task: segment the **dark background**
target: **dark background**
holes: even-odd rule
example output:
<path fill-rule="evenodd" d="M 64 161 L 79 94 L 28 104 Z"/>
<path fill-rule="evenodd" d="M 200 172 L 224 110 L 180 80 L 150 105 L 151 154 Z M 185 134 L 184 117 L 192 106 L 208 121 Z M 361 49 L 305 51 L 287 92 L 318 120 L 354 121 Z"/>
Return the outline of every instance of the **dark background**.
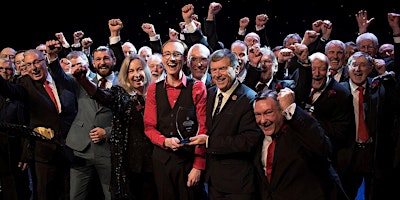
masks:
<path fill-rule="evenodd" d="M 193 4 L 201 22 L 206 15 L 210 1 L 198 0 L 185 1 L 173 0 L 120 1 L 114 0 L 110 1 L 100 1 L 89 3 L 82 1 L 61 1 L 50 3 L 37 1 L 33 2 L 7 1 L 2 5 L 0 15 L 2 19 L 0 33 L 1 39 L 0 48 L 11 47 L 17 50 L 34 48 L 39 44 L 51 39 L 55 38 L 54 33 L 63 32 L 69 43 L 73 43 L 72 35 L 76 31 L 81 30 L 85 33 L 85 37 L 91 37 L 94 42 L 92 48 L 107 44 L 109 35 L 108 20 L 114 18 L 119 18 L 124 22 L 124 27 L 121 32 L 122 41 L 131 41 L 139 49 L 142 45 L 147 45 L 148 37 L 141 29 L 141 24 L 147 22 L 155 25 L 156 32 L 160 34 L 163 41 L 167 40 L 169 27 L 179 31 L 178 23 L 182 21 L 181 9 L 184 5 L 189 3 Z M 223 8 L 217 16 L 218 37 L 228 48 L 238 30 L 239 19 L 246 16 L 250 18 L 250 26 L 254 26 L 255 16 L 264 12 L 270 17 L 266 25 L 267 33 L 271 47 L 282 44 L 284 37 L 290 33 L 299 33 L 301 37 L 306 30 L 311 29 L 311 24 L 318 19 L 331 21 L 333 25 L 333 30 L 331 38 L 341 40 L 345 42 L 356 39 L 357 25 L 355 14 L 360 10 L 368 10 L 368 18 L 375 18 L 367 31 L 377 34 L 380 44 L 393 42 L 391 35 L 391 30 L 387 22 L 387 12 L 393 12 L 400 13 L 400 0 L 363 1 L 359 0 L 321 1 L 311 0 L 307 1 L 259 0 L 224 0 L 215 2 L 221 3 Z"/>

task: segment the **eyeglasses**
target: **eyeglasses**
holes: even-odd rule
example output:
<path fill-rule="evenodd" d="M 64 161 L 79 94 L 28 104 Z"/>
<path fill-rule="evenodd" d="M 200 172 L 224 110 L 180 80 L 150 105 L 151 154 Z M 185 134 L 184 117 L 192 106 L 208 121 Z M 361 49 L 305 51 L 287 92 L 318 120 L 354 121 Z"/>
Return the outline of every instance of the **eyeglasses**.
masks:
<path fill-rule="evenodd" d="M 359 63 L 357 63 L 353 62 L 352 64 L 351 62 L 351 67 L 356 68 L 354 67 L 365 68 L 369 66 L 368 63 L 363 62 Z"/>
<path fill-rule="evenodd" d="M 4 70 L 3 69 L 6 71 L 12 71 L 14 69 L 7 67 L 0 67 L 0 70 Z"/>
<path fill-rule="evenodd" d="M 191 59 L 190 59 L 192 63 L 200 63 L 201 62 L 203 64 L 207 64 L 208 60 L 207 58 L 201 58 L 191 57 Z"/>
<path fill-rule="evenodd" d="M 173 52 L 172 53 L 167 51 L 168 52 L 163 52 L 162 54 L 163 58 L 167 59 L 171 58 L 171 54 L 175 59 L 182 59 L 183 54 L 177 51 Z"/>
<path fill-rule="evenodd" d="M 41 62 L 45 59 L 41 59 L 39 60 L 35 60 L 31 63 L 25 63 L 25 66 L 27 69 L 33 67 L 33 65 L 36 66 L 38 66 L 40 63 Z"/>

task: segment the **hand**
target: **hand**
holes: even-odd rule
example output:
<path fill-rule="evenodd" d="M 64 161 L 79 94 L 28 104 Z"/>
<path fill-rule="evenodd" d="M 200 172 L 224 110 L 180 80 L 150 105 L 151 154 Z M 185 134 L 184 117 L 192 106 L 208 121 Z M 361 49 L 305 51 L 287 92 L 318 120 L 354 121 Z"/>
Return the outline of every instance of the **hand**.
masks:
<path fill-rule="evenodd" d="M 201 170 L 193 168 L 192 169 L 188 175 L 188 179 L 187 184 L 188 187 L 195 186 L 199 183 L 200 180 Z"/>
<path fill-rule="evenodd" d="M 239 29 L 241 30 L 245 30 L 248 25 L 250 21 L 248 17 L 244 17 L 240 19 L 239 22 Z"/>
<path fill-rule="evenodd" d="M 79 40 L 83 38 L 84 34 L 84 32 L 80 30 L 73 33 L 74 40 Z"/>
<path fill-rule="evenodd" d="M 18 162 L 18 166 L 16 167 L 21 168 L 21 171 L 23 171 L 27 169 L 28 165 L 28 163 L 22 162 Z"/>
<path fill-rule="evenodd" d="M 93 128 L 89 133 L 89 135 L 91 139 L 94 143 L 97 143 L 106 138 L 106 132 L 103 128 L 97 127 L 95 128 Z"/>
<path fill-rule="evenodd" d="M 377 71 L 379 75 L 385 74 L 386 72 L 386 64 L 384 60 L 382 59 L 374 59 L 374 67 L 376 71 Z"/>
<path fill-rule="evenodd" d="M 88 70 L 87 67 L 86 67 L 82 65 L 74 65 L 73 67 L 72 65 L 70 72 L 71 70 L 71 75 L 76 79 L 79 81 L 80 80 L 83 78 L 85 78 Z"/>
<path fill-rule="evenodd" d="M 169 28 L 169 38 L 172 39 L 178 39 L 179 34 L 175 29 Z"/>
<path fill-rule="evenodd" d="M 288 106 L 295 102 L 295 95 L 293 91 L 289 88 L 282 88 L 278 94 L 278 95 L 277 99 L 281 108 L 281 110 L 286 110 Z"/>
<path fill-rule="evenodd" d="M 314 42 L 319 38 L 317 37 L 321 34 L 313 30 L 307 30 L 304 35 L 303 37 L 302 44 L 308 45 Z"/>
<path fill-rule="evenodd" d="M 84 49 L 89 49 L 90 47 L 93 43 L 92 39 L 89 37 L 85 38 L 83 38 L 81 42 L 83 50 Z"/>
<path fill-rule="evenodd" d="M 260 14 L 256 16 L 256 26 L 257 28 L 261 28 L 267 23 L 269 19 L 267 15 L 265 14 Z"/>
<path fill-rule="evenodd" d="M 314 32 L 319 33 L 321 30 L 322 24 L 323 26 L 323 22 L 322 20 L 318 20 L 314 22 L 313 21 L 312 27 L 313 31 L 316 31 Z"/>
<path fill-rule="evenodd" d="M 57 33 L 55 34 L 56 38 L 60 41 L 62 45 L 67 46 L 69 46 L 68 42 L 66 41 L 65 37 L 62 32 Z"/>
<path fill-rule="evenodd" d="M 248 58 L 251 65 L 257 67 L 260 60 L 261 60 L 262 54 L 260 50 L 260 44 L 258 43 L 256 44 L 255 44 L 249 48 L 248 54 Z"/>
<path fill-rule="evenodd" d="M 149 35 L 149 37 L 154 37 L 156 34 L 155 29 L 153 24 L 147 23 L 143 23 L 141 27 L 143 31 Z"/>
<path fill-rule="evenodd" d="M 119 19 L 110 19 L 108 22 L 109 29 L 111 34 L 111 37 L 119 36 L 120 35 L 120 31 L 123 27 L 123 24 L 121 20 Z"/>
<path fill-rule="evenodd" d="M 388 16 L 387 17 L 389 25 L 392 29 L 393 35 L 400 34 L 400 27 L 399 23 L 400 19 L 400 14 L 394 13 L 388 13 Z"/>
<path fill-rule="evenodd" d="M 360 10 L 356 15 L 355 14 L 356 18 L 359 30 L 359 34 L 362 34 L 367 32 L 367 29 L 368 27 L 374 19 L 375 18 L 368 19 L 367 11 L 363 10 Z"/>
<path fill-rule="evenodd" d="M 50 60 L 53 60 L 57 58 L 57 53 L 61 51 L 62 47 L 60 41 L 56 40 L 48 40 L 50 41 L 46 41 L 46 51 L 47 55 Z"/>
<path fill-rule="evenodd" d="M 188 5 L 183 6 L 181 10 L 182 12 L 182 17 L 187 24 L 191 23 L 192 19 L 193 18 L 191 18 L 194 13 L 194 6 L 191 4 L 186 4 Z"/>
<path fill-rule="evenodd" d="M 211 3 L 210 3 L 208 11 L 208 15 L 210 16 L 211 14 L 212 18 L 222 9 L 222 5 L 219 3 L 213 2 Z M 207 19 L 209 19 L 208 17 Z"/>
<path fill-rule="evenodd" d="M 197 135 L 193 137 L 190 137 L 189 139 L 190 141 L 191 142 L 186 145 L 204 145 L 206 144 L 206 140 L 207 141 L 209 136 L 204 134 L 199 134 L 201 135 Z"/>
<path fill-rule="evenodd" d="M 322 38 L 327 39 L 325 40 L 329 39 L 332 31 L 332 23 L 328 20 L 324 20 L 323 23 L 322 27 L 321 25 Z"/>
<path fill-rule="evenodd" d="M 284 48 L 280 50 L 278 54 L 278 62 L 283 63 L 281 62 L 285 62 L 289 60 L 294 57 L 294 55 L 293 50 L 292 50 L 288 48 Z"/>
<path fill-rule="evenodd" d="M 178 138 L 174 137 L 170 138 L 166 138 L 164 141 L 164 146 L 169 148 L 173 150 L 174 151 L 178 150 L 180 146 L 181 147 L 185 145 L 183 144 L 179 144 L 180 140 Z"/>

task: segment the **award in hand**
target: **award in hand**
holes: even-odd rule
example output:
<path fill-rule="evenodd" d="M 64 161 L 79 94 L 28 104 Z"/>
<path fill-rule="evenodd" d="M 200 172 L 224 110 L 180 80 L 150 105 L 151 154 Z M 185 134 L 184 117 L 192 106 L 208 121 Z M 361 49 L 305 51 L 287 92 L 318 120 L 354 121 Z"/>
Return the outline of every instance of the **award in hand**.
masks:
<path fill-rule="evenodd" d="M 197 134 L 198 130 L 198 124 L 195 109 L 192 108 L 190 109 L 182 107 L 179 107 L 178 111 L 176 115 L 176 128 L 180 138 L 180 144 L 185 144 L 190 143 L 189 137 L 195 136 Z"/>

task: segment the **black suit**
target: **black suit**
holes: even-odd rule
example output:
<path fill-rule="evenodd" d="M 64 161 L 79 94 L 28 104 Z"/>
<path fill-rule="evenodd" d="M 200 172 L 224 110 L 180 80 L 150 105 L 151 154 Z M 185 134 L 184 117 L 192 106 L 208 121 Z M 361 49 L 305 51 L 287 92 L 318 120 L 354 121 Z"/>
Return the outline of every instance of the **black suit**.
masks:
<path fill-rule="evenodd" d="M 254 194 L 255 185 L 254 182 L 254 166 L 251 159 L 255 152 L 255 148 L 261 137 L 261 133 L 256 123 L 253 111 L 253 102 L 256 93 L 244 84 L 238 83 L 237 87 L 233 92 L 226 103 L 222 108 L 219 114 L 213 118 L 212 114 L 217 90 L 216 86 L 209 88 L 207 94 L 207 110 L 206 114 L 207 118 L 206 123 L 209 137 L 206 158 L 206 180 L 209 186 L 210 199 L 213 199 L 214 195 L 219 195 L 225 193 L 233 198 L 239 198 L 233 194 L 238 194 L 246 196 L 250 196 Z M 213 192 L 218 190 L 218 193 Z"/>
<path fill-rule="evenodd" d="M 317 121 L 302 109 L 297 106 L 291 120 L 285 122 L 287 129 L 280 130 L 275 139 L 276 143 L 274 157 L 273 166 L 270 183 L 268 183 L 261 161 L 261 156 L 263 141 L 260 141 L 254 159 L 256 170 L 257 199 L 267 200 L 270 199 L 280 199 L 284 200 L 295 199 L 299 200 L 322 199 L 330 199 L 330 195 L 335 191 L 335 182 L 331 179 L 332 175 L 329 169 L 330 164 L 329 159 L 331 155 L 331 148 L 330 141 Z"/>
<path fill-rule="evenodd" d="M 77 108 L 76 99 L 72 87 L 73 84 L 59 84 L 55 81 L 58 93 L 60 99 L 62 112 L 58 113 L 51 99 L 41 83 L 33 80 L 29 76 L 25 76 L 20 78 L 17 85 L 10 83 L 2 78 L 0 78 L 0 88 L 1 94 L 18 99 L 22 99 L 29 108 L 30 122 L 29 127 L 46 127 L 54 130 L 54 137 L 52 141 L 47 141 L 39 139 L 35 139 L 35 144 L 34 155 L 37 179 L 38 183 L 37 187 L 38 191 L 38 197 L 41 199 L 67 199 L 69 194 L 69 169 L 68 150 L 64 144 L 65 139 L 71 124 L 76 114 Z M 66 79 L 70 79 L 71 83 L 75 80 L 67 75 Z"/>

